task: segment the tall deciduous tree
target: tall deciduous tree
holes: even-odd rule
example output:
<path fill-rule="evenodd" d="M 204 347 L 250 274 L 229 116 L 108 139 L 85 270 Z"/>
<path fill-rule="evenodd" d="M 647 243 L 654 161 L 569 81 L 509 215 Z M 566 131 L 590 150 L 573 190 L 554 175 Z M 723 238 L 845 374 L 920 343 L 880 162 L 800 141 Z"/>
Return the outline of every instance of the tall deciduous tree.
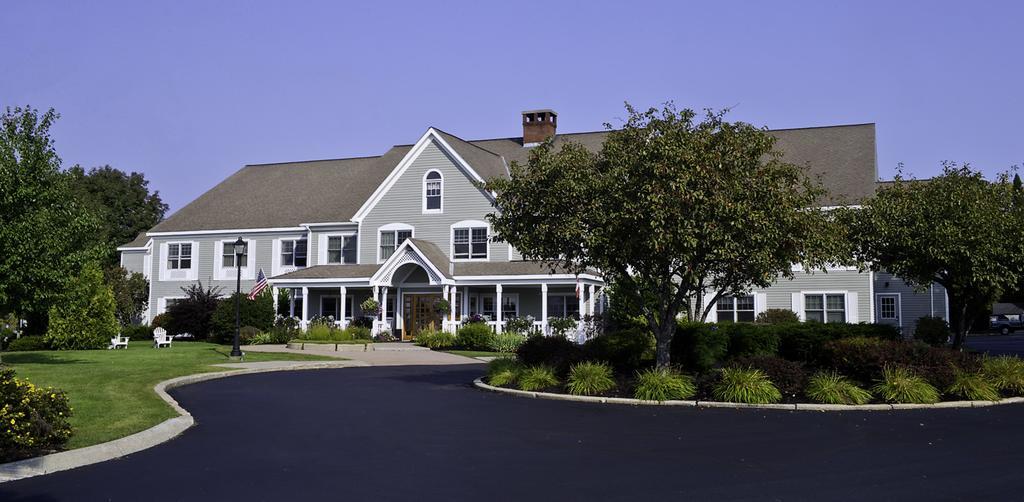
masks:
<path fill-rule="evenodd" d="M 148 304 L 149 283 L 143 274 L 129 271 L 117 265 L 104 271 L 104 280 L 111 289 L 115 300 L 117 318 L 121 325 L 126 326 L 139 322 Z"/>
<path fill-rule="evenodd" d="M 116 247 L 131 241 L 141 232 L 153 227 L 163 219 L 168 207 L 161 199 L 158 191 L 149 192 L 148 181 L 142 173 L 133 172 L 129 174 L 109 166 L 94 168 L 87 171 L 77 164 L 66 173 L 71 177 L 72 185 L 81 201 L 100 217 L 102 232 L 98 237 L 102 242 L 104 266 L 109 267 L 117 265 L 117 256 Z"/>
<path fill-rule="evenodd" d="M 95 237 L 99 221 L 72 196 L 67 176 L 60 172 L 60 160 L 55 151 L 49 130 L 58 116 L 52 109 L 42 114 L 32 107 L 6 109 L 0 120 L 0 312 L 12 312 L 29 320 L 27 331 L 38 333 L 45 328 L 46 313 L 61 295 L 69 280 L 77 275 L 83 264 L 96 257 Z"/>
<path fill-rule="evenodd" d="M 947 290 L 955 348 L 962 348 L 968 330 L 978 312 L 988 306 L 1005 291 L 1019 284 L 1024 276 L 1024 241 L 1018 237 L 1024 225 L 1024 206 L 1021 193 L 1004 173 L 994 182 L 986 181 L 980 173 L 965 165 L 946 163 L 941 176 L 925 180 L 905 180 L 900 177 L 867 201 L 854 219 L 857 223 L 855 232 L 861 258 L 877 269 L 883 269 L 912 284 L 924 287 L 935 281 Z"/>
<path fill-rule="evenodd" d="M 579 144 L 568 142 L 556 151 L 551 141 L 534 148 L 527 166 L 512 164 L 510 178 L 491 181 L 486 187 L 497 192 L 496 212 L 487 216 L 499 237 L 513 245 L 528 259 L 550 259 L 578 273 L 595 267 L 620 290 L 635 292 L 637 306 L 657 340 L 657 366 L 670 365 L 670 346 L 679 313 L 686 312 L 690 318 L 704 320 L 719 297 L 771 285 L 779 276 L 792 276 L 792 264 L 822 265 L 834 250 L 829 215 L 813 207 L 824 191 L 808 178 L 803 168 L 782 161 L 771 135 L 749 124 L 725 121 L 723 113 L 708 112 L 700 121 L 692 110 L 677 111 L 672 105 L 640 112 L 626 104 L 629 117 L 621 129 L 611 130 L 599 154 L 591 153 Z"/>
<path fill-rule="evenodd" d="M 103 280 L 103 275 L 97 264 L 87 264 L 75 279 L 71 281 L 63 301 L 51 308 L 49 314 L 49 326 L 44 339 L 50 347 L 59 350 L 97 349 L 107 346 L 110 340 L 119 333 L 119 326 L 115 314 L 115 304 L 112 292 Z"/>

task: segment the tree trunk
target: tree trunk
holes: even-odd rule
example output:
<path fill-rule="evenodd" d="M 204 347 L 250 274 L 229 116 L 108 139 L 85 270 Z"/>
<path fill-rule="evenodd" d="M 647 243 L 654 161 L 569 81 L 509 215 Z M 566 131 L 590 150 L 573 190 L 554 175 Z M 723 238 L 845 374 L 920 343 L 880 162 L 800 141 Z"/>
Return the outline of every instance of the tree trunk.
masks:
<path fill-rule="evenodd" d="M 952 350 L 961 350 L 966 340 L 967 322 L 967 302 L 958 296 L 949 295 L 950 309 L 950 326 L 953 331 L 953 335 Z"/>
<path fill-rule="evenodd" d="M 656 367 L 659 369 L 668 369 L 671 365 L 671 343 L 676 331 L 674 316 L 667 320 L 663 320 L 655 327 L 656 351 Z"/>

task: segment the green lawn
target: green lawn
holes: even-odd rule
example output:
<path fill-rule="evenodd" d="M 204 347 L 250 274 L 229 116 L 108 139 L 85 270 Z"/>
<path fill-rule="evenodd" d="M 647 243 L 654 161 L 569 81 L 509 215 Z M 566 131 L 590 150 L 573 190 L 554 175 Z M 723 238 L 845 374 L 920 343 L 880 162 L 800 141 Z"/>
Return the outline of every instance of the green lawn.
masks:
<path fill-rule="evenodd" d="M 441 352 L 445 352 L 466 357 L 474 358 L 479 357 L 515 357 L 515 353 L 506 353 L 486 351 L 458 350 L 444 350 Z"/>
<path fill-rule="evenodd" d="M 3 363 L 12 366 L 20 378 L 24 378 L 38 385 L 58 387 L 67 392 L 73 411 L 71 421 L 74 431 L 67 448 L 78 448 L 116 439 L 145 429 L 176 415 L 171 407 L 162 401 L 153 390 L 154 384 L 174 377 L 197 373 L 228 370 L 210 365 L 229 362 L 230 347 L 200 342 L 175 342 L 172 348 L 154 349 L 149 341 L 131 342 L 127 350 L 11 352 L 3 354 Z M 249 352 L 244 361 L 301 360 L 338 360 L 333 358 L 300 354 Z"/>

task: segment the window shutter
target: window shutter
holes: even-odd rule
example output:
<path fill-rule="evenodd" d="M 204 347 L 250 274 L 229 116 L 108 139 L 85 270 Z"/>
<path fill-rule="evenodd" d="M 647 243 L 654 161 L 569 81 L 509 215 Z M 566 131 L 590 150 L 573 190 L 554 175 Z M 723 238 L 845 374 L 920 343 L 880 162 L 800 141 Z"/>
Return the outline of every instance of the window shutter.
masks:
<path fill-rule="evenodd" d="M 802 293 L 796 292 L 798 293 L 792 293 L 792 309 L 797 315 L 801 321 L 805 320 L 803 297 Z"/>
<path fill-rule="evenodd" d="M 766 299 L 766 293 L 754 293 L 754 302 L 755 316 L 767 310 Z"/>
<path fill-rule="evenodd" d="M 846 297 L 846 318 L 848 323 L 859 323 L 858 300 L 856 292 L 847 292 Z"/>

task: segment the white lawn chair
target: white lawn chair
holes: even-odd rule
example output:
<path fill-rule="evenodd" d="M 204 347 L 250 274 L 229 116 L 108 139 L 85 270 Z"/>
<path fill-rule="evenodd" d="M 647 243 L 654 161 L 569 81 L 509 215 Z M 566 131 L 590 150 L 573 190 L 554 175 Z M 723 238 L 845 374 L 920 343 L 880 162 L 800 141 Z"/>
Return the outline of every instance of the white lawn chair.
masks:
<path fill-rule="evenodd" d="M 110 340 L 110 345 L 108 346 L 108 350 L 121 348 L 126 349 L 128 348 L 129 337 L 125 337 L 119 334 Z"/>
<path fill-rule="evenodd" d="M 154 330 L 154 348 L 171 347 L 172 341 L 172 337 L 168 336 L 166 331 L 163 327 L 159 327 Z"/>

